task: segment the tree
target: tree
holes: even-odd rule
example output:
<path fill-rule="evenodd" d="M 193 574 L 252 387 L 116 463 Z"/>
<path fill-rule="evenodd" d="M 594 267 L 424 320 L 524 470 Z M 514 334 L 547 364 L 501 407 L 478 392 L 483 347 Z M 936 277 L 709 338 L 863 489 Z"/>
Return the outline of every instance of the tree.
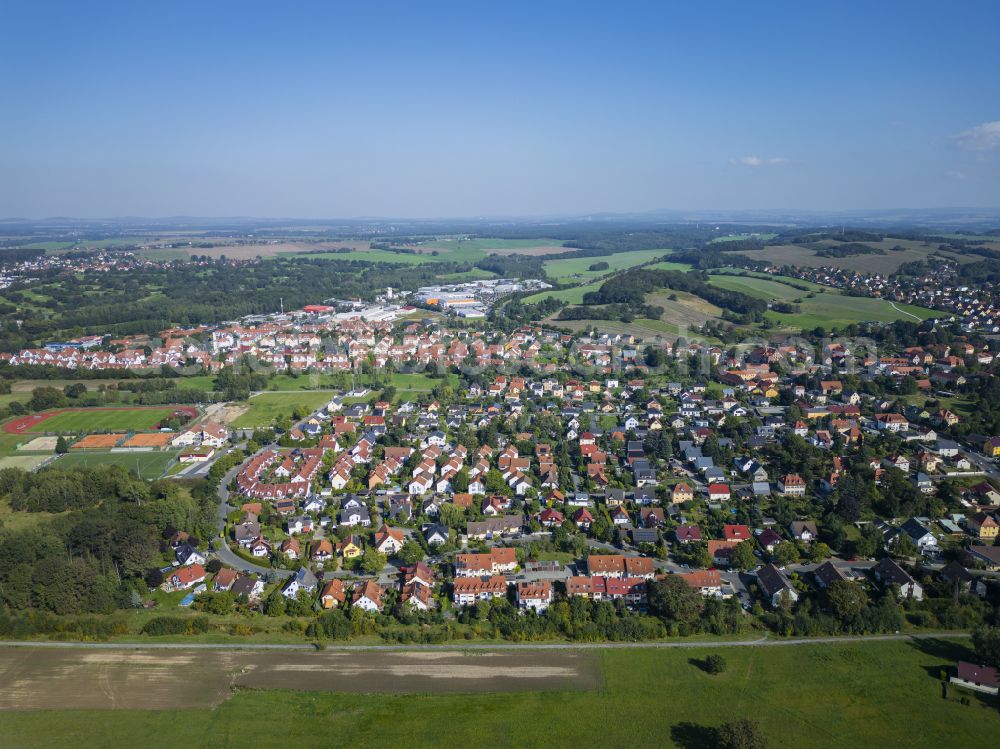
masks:
<path fill-rule="evenodd" d="M 900 558 L 912 558 L 918 555 L 919 551 L 916 545 L 910 537 L 910 536 L 904 533 L 900 533 L 895 542 L 891 548 L 891 555 Z"/>
<path fill-rule="evenodd" d="M 717 746 L 721 749 L 767 749 L 767 742 L 761 731 L 759 724 L 754 720 L 747 718 L 741 718 L 722 725 L 717 732 Z"/>
<path fill-rule="evenodd" d="M 64 393 L 60 390 L 56 388 L 48 386 L 44 386 L 33 389 L 32 393 L 32 397 L 28 402 L 28 408 L 34 411 L 39 411 L 48 409 L 65 407 L 68 402 Z"/>
<path fill-rule="evenodd" d="M 164 582 L 164 576 L 162 572 L 159 568 L 154 567 L 148 570 L 145 575 L 145 581 L 149 588 L 158 588 Z"/>
<path fill-rule="evenodd" d="M 387 562 L 387 556 L 379 552 L 373 547 L 368 547 L 364 552 L 361 564 L 363 570 L 370 574 L 377 574 L 384 568 Z"/>
<path fill-rule="evenodd" d="M 780 566 L 798 562 L 800 558 L 800 554 L 796 545 L 790 542 L 786 542 L 778 545 L 772 557 L 773 561 Z"/>
<path fill-rule="evenodd" d="M 978 659 L 985 665 L 990 665 L 996 667 L 1000 667 L 1000 627 L 986 627 L 978 630 L 973 634 L 973 645 Z"/>
<path fill-rule="evenodd" d="M 64 436 L 60 435 L 57 440 L 55 448 L 55 454 L 64 454 L 68 452 L 69 448 L 68 442 Z"/>
<path fill-rule="evenodd" d="M 63 391 L 66 396 L 70 398 L 78 398 L 87 392 L 87 386 L 81 382 L 77 382 L 65 386 Z"/>
<path fill-rule="evenodd" d="M 851 621 L 861 616 L 869 604 L 867 595 L 862 587 L 856 583 L 844 580 L 836 580 L 826 588 L 827 601 L 833 614 L 841 621 Z"/>
<path fill-rule="evenodd" d="M 441 507 L 438 519 L 441 524 L 453 529 L 463 527 L 465 523 L 465 513 L 463 509 L 452 503 L 446 503 Z"/>
<path fill-rule="evenodd" d="M 674 575 L 669 575 L 663 580 L 650 583 L 648 591 L 649 610 L 663 619 L 691 625 L 698 618 L 704 608 L 704 600 L 700 593 L 692 587 L 681 577 Z"/>
<path fill-rule="evenodd" d="M 758 562 L 754 554 L 753 542 L 748 540 L 739 543 L 731 550 L 730 557 L 731 566 L 744 571 L 752 569 L 757 566 Z"/>
<path fill-rule="evenodd" d="M 724 657 L 718 654 L 713 654 L 706 657 L 704 664 L 705 664 L 705 669 L 708 673 L 713 675 L 722 673 L 726 670 L 727 664 Z"/>
<path fill-rule="evenodd" d="M 406 565 L 412 565 L 422 560 L 424 556 L 424 551 L 420 544 L 411 539 L 405 542 L 398 555 L 399 559 Z"/>

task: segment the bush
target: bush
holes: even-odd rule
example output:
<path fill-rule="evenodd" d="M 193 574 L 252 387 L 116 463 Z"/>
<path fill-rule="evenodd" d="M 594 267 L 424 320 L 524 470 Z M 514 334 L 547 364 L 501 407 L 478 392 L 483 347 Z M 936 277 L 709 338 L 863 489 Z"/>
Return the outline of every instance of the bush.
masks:
<path fill-rule="evenodd" d="M 727 664 L 723 656 L 716 654 L 711 654 L 705 660 L 705 668 L 706 672 L 713 675 L 722 673 L 726 670 Z"/>

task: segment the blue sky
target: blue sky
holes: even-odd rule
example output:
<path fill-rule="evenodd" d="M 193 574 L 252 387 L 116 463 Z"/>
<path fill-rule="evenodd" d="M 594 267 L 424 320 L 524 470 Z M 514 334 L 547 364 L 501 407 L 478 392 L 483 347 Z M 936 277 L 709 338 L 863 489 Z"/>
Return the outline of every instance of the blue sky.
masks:
<path fill-rule="evenodd" d="M 990 2 L 437 3 L 252 3 L 57 3 L 0 1 L 0 216 L 141 216 L 442 217 L 571 214 L 679 209 L 832 209 L 1000 206 L 1000 3 Z"/>

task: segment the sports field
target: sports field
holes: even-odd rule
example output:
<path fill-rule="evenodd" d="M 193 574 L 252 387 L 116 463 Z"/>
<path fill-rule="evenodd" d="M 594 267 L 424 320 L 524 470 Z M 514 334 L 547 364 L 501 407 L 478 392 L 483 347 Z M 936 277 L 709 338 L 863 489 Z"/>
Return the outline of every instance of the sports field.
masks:
<path fill-rule="evenodd" d="M 583 677 L 572 691 L 542 676 L 524 691 L 504 691 L 501 677 L 491 690 L 489 672 L 503 673 L 507 664 L 502 654 L 423 653 L 407 664 L 383 664 L 376 654 L 276 654 L 272 657 L 234 651 L 222 655 L 195 651 L 139 652 L 124 660 L 101 650 L 62 667 L 65 657 L 45 655 L 37 668 L 20 653 L 21 666 L 10 666 L 23 687 L 10 697 L 14 710 L 0 711 L 0 732 L 7 746 L 131 747 L 141 735 L 144 747 L 321 746 L 384 747 L 654 747 L 711 748 L 712 729 L 729 720 L 748 716 L 758 720 L 771 748 L 889 749 L 993 748 L 1000 725 L 1000 711 L 974 697 L 964 706 L 954 688 L 943 698 L 939 673 L 967 653 L 965 646 L 942 641 L 810 645 L 798 647 L 599 650 L 601 675 L 597 682 Z M 573 650 L 532 652 L 532 669 L 553 669 L 552 674 L 579 667 Z M 37 689 L 39 677 L 59 678 L 57 689 L 72 704 L 99 704 L 120 709 L 36 710 L 51 706 L 53 697 Z M 434 673 L 484 673 L 455 694 L 455 683 L 435 685 Z M 723 674 L 709 676 L 698 665 L 711 653 L 722 653 L 728 664 Z M 229 682 L 218 675 L 228 668 L 235 672 L 234 685 L 251 687 L 222 702 Z M 191 688 L 172 692 L 176 672 L 186 676 Z M 148 710 L 134 709 L 148 690 Z M 309 692 L 324 682 L 337 691 Z M 16 702 L 43 699 L 20 710 Z"/>
<path fill-rule="evenodd" d="M 99 451 L 88 451 L 70 452 L 56 459 L 53 465 L 59 468 L 68 469 L 79 467 L 92 467 L 102 465 L 118 465 L 137 472 L 142 479 L 152 480 L 161 477 L 167 468 L 177 455 L 177 450 L 158 450 L 138 452 L 121 452 Z"/>
<path fill-rule="evenodd" d="M 104 432 L 117 431 L 123 432 L 152 430 L 163 420 L 168 418 L 177 411 L 183 411 L 193 416 L 197 414 L 197 410 L 191 407 L 165 406 L 161 407 L 60 409 L 18 418 L 4 424 L 4 430 L 11 434 L 50 433 L 61 433 L 84 434 L 94 432 Z"/>

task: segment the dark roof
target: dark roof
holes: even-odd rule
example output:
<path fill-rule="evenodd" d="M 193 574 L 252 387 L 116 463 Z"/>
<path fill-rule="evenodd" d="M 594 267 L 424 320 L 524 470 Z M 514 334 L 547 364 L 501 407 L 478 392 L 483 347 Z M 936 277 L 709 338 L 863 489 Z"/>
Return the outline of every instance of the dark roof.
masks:
<path fill-rule="evenodd" d="M 845 581 L 849 578 L 829 560 L 815 569 L 814 574 L 819 581 L 826 587 L 836 581 Z"/>
<path fill-rule="evenodd" d="M 1000 547 L 995 546 L 975 545 L 969 547 L 969 552 L 974 555 L 984 560 L 988 560 L 991 564 L 1000 564 Z"/>
<path fill-rule="evenodd" d="M 894 561 L 891 558 L 885 557 L 878 562 L 873 568 L 874 573 L 880 581 L 887 584 L 906 585 L 914 582 L 913 578 Z"/>
<path fill-rule="evenodd" d="M 758 580 L 766 595 L 770 597 L 783 590 L 793 589 L 785 574 L 771 563 L 760 568 L 757 574 Z"/>
<path fill-rule="evenodd" d="M 996 668 L 959 661 L 957 667 L 957 676 L 964 681 L 984 686 L 995 688 L 1000 688 L 1000 676 Z"/>
<path fill-rule="evenodd" d="M 656 528 L 636 528 L 631 531 L 632 538 L 634 543 L 656 543 L 658 537 Z"/>
<path fill-rule="evenodd" d="M 958 562 L 953 560 L 940 570 L 940 574 L 943 579 L 953 582 L 970 582 L 973 578 L 970 572 Z"/>

